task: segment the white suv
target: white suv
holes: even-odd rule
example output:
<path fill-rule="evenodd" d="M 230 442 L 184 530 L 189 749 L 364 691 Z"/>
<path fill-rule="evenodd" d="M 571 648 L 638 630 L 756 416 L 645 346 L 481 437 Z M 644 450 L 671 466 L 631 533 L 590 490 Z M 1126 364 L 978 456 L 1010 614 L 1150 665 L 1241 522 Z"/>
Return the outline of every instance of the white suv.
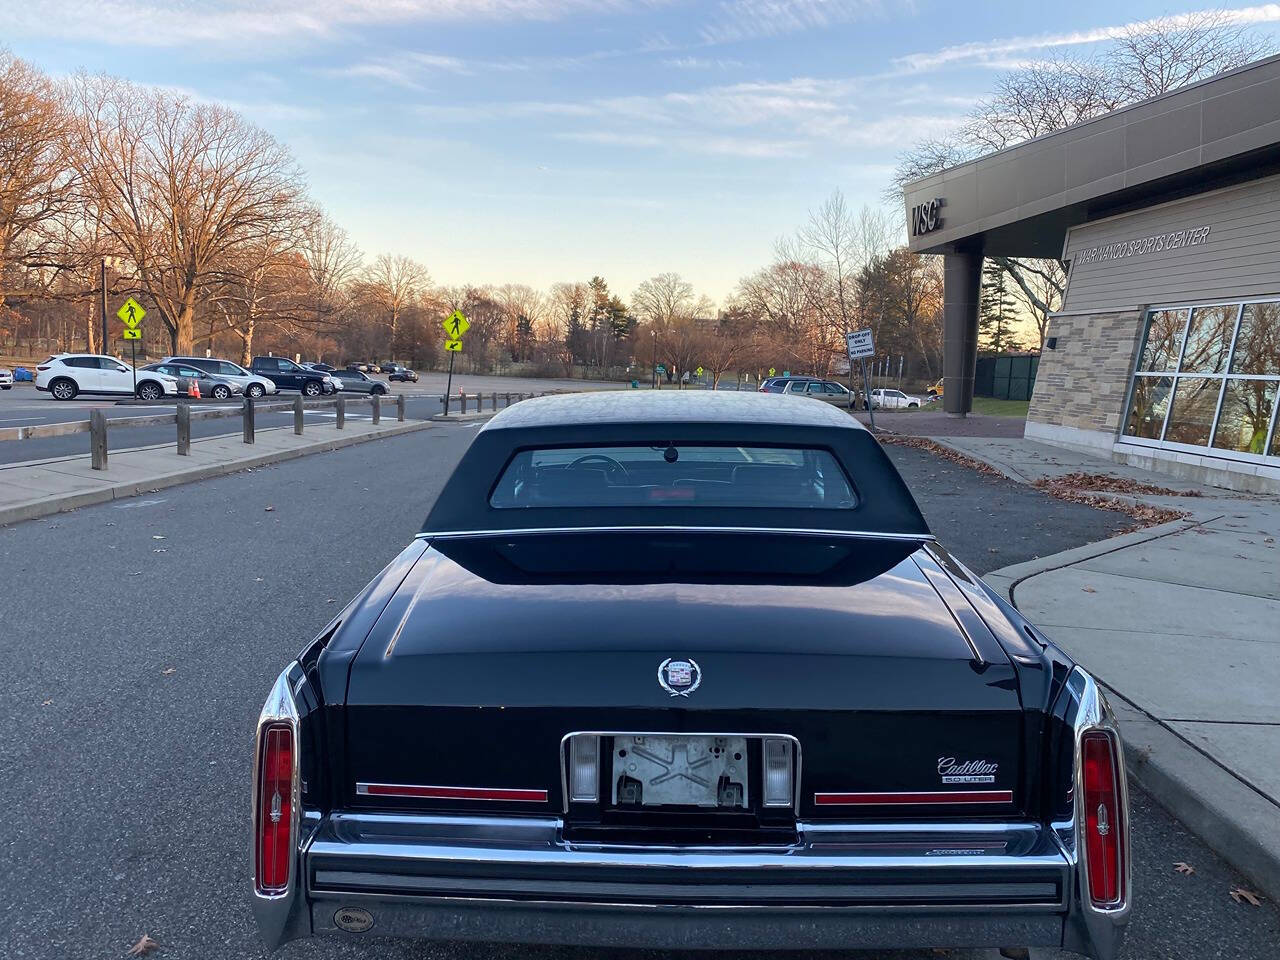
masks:
<path fill-rule="evenodd" d="M 0 367 L 0 389 L 7 390 L 13 388 L 14 380 L 12 371 L 7 368 Z"/>
<path fill-rule="evenodd" d="M 69 400 L 81 393 L 134 396 L 134 369 L 111 356 L 87 354 L 62 354 L 53 356 L 36 367 L 35 387 L 40 391 L 49 392 L 56 400 Z M 137 396 L 145 400 L 158 400 L 165 396 L 178 394 L 178 379 L 154 371 L 138 370 L 136 374 Z"/>

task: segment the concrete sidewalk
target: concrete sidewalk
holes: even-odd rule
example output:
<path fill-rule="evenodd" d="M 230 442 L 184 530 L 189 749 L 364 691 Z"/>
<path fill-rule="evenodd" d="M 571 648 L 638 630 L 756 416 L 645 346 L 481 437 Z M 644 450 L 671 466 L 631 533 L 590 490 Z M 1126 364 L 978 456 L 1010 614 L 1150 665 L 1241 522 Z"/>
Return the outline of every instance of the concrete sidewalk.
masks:
<path fill-rule="evenodd" d="M 386 420 L 376 425 L 368 421 L 349 419 L 341 431 L 335 425 L 307 422 L 304 435 L 295 434 L 292 427 L 258 429 L 254 444 L 245 444 L 238 434 L 192 440 L 189 456 L 178 456 L 173 444 L 110 453 L 106 471 L 92 470 L 88 457 L 0 466 L 0 526 L 167 487 L 372 440 L 431 428 L 430 422 Z"/>
<path fill-rule="evenodd" d="M 1276 900 L 1280 898 L 1280 542 L 1280 499 L 1263 495 L 1234 494 L 1030 441 L 949 437 L 936 440 L 1026 483 L 1075 471 L 1102 473 L 1180 490 L 1198 489 L 1199 497 L 1132 495 L 1125 498 L 1186 511 L 1190 517 L 995 571 L 984 578 L 1106 686 L 1121 717 L 1132 772 L 1162 803 Z"/>

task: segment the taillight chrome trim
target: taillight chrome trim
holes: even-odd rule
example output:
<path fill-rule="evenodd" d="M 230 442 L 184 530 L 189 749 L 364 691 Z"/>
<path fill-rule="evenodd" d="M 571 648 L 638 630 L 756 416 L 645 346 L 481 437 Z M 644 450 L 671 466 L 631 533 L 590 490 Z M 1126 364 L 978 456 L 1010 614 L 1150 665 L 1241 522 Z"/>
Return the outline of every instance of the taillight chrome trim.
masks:
<path fill-rule="evenodd" d="M 1070 826 L 1071 853 L 1079 871 L 1078 898 L 1085 915 L 1107 925 L 1124 923 L 1131 907 L 1132 895 L 1132 868 L 1130 811 L 1123 742 L 1116 725 L 1115 718 L 1098 684 L 1087 672 L 1077 665 L 1067 679 L 1067 691 L 1076 701 L 1075 714 L 1072 720 L 1073 749 L 1072 774 L 1073 817 Z M 1118 799 L 1116 816 L 1120 837 L 1118 852 L 1121 862 L 1119 874 L 1120 898 L 1112 904 L 1094 904 L 1090 894 L 1089 869 L 1086 836 L 1086 816 L 1084 796 L 1083 744 L 1087 737 L 1099 733 L 1105 735 L 1111 743 L 1116 791 Z"/>
<path fill-rule="evenodd" d="M 298 861 L 297 853 L 301 796 L 300 758 L 301 750 L 299 711 L 288 678 L 297 665 L 293 663 L 279 675 L 260 714 L 256 727 L 251 798 L 251 839 L 250 864 L 254 897 L 260 901 L 276 901 L 290 897 L 297 887 Z M 277 890 L 264 891 L 260 885 L 258 871 L 260 798 L 259 793 L 262 781 L 263 748 L 267 730 L 287 725 L 292 737 L 289 848 L 291 852 L 285 886 Z"/>

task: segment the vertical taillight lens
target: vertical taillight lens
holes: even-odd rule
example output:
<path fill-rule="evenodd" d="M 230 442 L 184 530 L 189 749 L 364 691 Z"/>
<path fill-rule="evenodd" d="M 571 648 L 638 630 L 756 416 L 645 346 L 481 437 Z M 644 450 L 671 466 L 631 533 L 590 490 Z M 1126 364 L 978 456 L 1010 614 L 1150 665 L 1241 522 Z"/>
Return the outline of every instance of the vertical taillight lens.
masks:
<path fill-rule="evenodd" d="M 1124 845 L 1125 815 L 1122 809 L 1118 767 L 1114 743 L 1110 735 L 1100 731 L 1084 733 L 1081 741 L 1082 799 L 1084 806 L 1084 841 L 1090 898 L 1094 906 L 1103 908 L 1116 906 L 1124 901 Z"/>
<path fill-rule="evenodd" d="M 262 894 L 280 894 L 288 887 L 292 854 L 292 840 L 294 756 L 295 747 L 292 727 L 287 724 L 271 724 L 264 728 L 261 735 L 257 789 L 256 858 L 256 889 Z"/>
<path fill-rule="evenodd" d="M 793 782 L 792 743 L 789 739 L 775 738 L 766 738 L 763 743 L 764 765 L 764 804 L 769 807 L 790 806 L 793 798 Z"/>
<path fill-rule="evenodd" d="M 570 739 L 570 801 L 596 803 L 599 796 L 599 737 L 595 735 L 576 735 Z"/>

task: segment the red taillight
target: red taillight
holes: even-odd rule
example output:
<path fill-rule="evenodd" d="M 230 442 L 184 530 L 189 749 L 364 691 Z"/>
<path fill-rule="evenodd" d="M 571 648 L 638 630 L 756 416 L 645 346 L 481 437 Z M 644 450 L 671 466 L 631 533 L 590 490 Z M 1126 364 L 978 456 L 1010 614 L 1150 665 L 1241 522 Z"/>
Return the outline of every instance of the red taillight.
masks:
<path fill-rule="evenodd" d="M 292 852 L 291 840 L 294 754 L 293 729 L 287 724 L 271 724 L 264 729 L 261 742 L 258 776 L 256 839 L 256 889 L 262 894 L 279 894 L 288 887 Z"/>
<path fill-rule="evenodd" d="M 51 367 L 47 365 L 39 365 L 36 369 L 41 372 L 46 371 Z"/>
<path fill-rule="evenodd" d="M 1102 732 L 1088 732 L 1081 741 L 1085 844 L 1090 899 L 1095 907 L 1113 907 L 1124 901 L 1124 845 L 1125 815 L 1120 805 L 1120 787 L 1114 745 L 1111 736 Z"/>

